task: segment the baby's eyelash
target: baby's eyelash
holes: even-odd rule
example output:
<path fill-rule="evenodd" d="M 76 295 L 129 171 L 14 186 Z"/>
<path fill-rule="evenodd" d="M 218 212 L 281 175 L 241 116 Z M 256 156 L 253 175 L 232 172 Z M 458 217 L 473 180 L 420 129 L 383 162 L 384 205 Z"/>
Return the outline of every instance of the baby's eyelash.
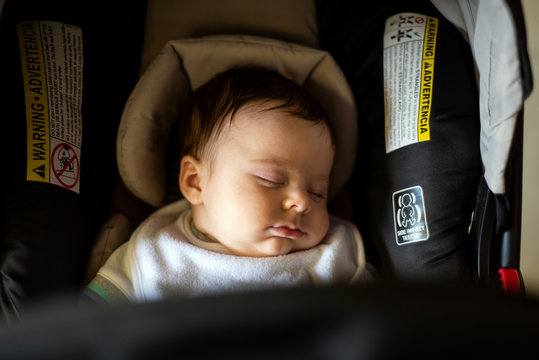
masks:
<path fill-rule="evenodd" d="M 287 183 L 284 181 L 277 180 L 275 179 L 271 179 L 263 176 L 257 175 L 253 175 L 254 178 L 261 184 L 268 187 L 273 188 L 278 188 L 283 186 Z M 319 199 L 324 200 L 326 199 L 327 195 L 325 191 L 307 190 L 308 193 L 315 197 Z"/>
<path fill-rule="evenodd" d="M 271 180 L 260 176 L 256 176 L 257 179 L 264 184 L 274 187 L 282 186 L 284 183 L 277 181 Z"/>

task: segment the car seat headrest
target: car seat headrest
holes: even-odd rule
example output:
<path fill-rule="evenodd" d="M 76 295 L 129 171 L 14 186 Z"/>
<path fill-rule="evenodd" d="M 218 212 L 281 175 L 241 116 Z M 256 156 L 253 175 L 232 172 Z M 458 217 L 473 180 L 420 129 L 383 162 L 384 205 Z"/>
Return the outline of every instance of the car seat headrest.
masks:
<path fill-rule="evenodd" d="M 136 197 L 155 207 L 164 205 L 166 197 L 166 187 L 165 152 L 172 127 L 179 118 L 183 106 L 191 93 L 214 76 L 233 67 L 246 66 L 261 66 L 275 71 L 305 87 L 324 107 L 335 130 L 336 142 L 336 153 L 330 188 L 330 196 L 336 193 L 347 181 L 354 167 L 357 142 L 357 114 L 352 92 L 343 74 L 331 56 L 325 51 L 272 39 L 251 36 L 233 35 L 222 35 L 193 39 L 169 41 L 139 80 L 127 102 L 121 119 L 117 142 L 117 158 L 120 175 L 126 186 Z"/>

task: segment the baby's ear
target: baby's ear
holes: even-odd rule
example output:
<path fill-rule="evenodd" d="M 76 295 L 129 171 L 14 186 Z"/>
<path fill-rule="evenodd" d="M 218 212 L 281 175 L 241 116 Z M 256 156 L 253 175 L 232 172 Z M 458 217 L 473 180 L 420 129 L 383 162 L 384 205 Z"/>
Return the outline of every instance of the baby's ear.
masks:
<path fill-rule="evenodd" d="M 180 189 L 184 197 L 193 205 L 200 205 L 202 202 L 202 189 L 200 185 L 202 172 L 202 163 L 194 157 L 190 155 L 186 155 L 181 160 L 179 183 Z"/>

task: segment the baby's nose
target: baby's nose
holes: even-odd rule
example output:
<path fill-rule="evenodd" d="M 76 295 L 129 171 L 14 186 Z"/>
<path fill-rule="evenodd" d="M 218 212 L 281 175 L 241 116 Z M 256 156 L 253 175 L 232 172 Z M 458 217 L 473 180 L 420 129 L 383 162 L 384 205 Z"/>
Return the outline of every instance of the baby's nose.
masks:
<path fill-rule="evenodd" d="M 305 191 L 296 190 L 288 194 L 288 195 L 283 202 L 283 206 L 285 210 L 293 210 L 305 214 L 309 213 L 311 210 L 311 204 L 309 196 Z"/>

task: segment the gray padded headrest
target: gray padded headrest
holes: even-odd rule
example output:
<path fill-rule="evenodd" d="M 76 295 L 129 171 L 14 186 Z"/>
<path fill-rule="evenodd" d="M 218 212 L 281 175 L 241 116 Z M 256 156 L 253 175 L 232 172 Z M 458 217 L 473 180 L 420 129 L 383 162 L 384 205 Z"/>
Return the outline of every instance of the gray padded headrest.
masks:
<path fill-rule="evenodd" d="M 331 180 L 330 196 L 338 191 L 348 179 L 354 167 L 357 142 L 357 113 L 352 93 L 341 71 L 331 56 L 324 51 L 272 39 L 248 36 L 222 35 L 193 39 L 170 41 L 144 73 L 127 101 L 121 120 L 117 142 L 117 157 L 120 175 L 128 189 L 136 196 L 152 206 L 163 206 L 166 198 L 165 150 L 173 124 L 178 120 L 181 108 L 189 94 L 217 74 L 233 67 L 254 65 L 262 66 L 275 71 L 305 87 L 324 107 L 335 129 L 337 144 L 335 162 Z"/>

